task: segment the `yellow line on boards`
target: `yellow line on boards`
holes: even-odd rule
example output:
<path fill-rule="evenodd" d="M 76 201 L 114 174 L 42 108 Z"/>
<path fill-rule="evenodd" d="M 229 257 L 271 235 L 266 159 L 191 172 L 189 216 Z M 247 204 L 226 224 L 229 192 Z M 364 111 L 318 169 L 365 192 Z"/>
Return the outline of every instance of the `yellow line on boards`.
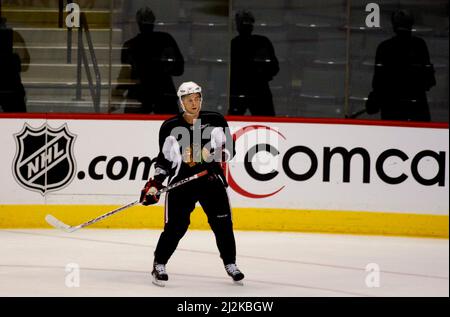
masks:
<path fill-rule="evenodd" d="M 422 237 L 449 238 L 449 215 L 406 214 L 402 213 L 370 212 L 278 209 L 244 208 L 233 208 L 233 221 L 235 230 L 277 231 L 330 233 Z M 34 228 L 51 228 L 44 219 L 47 214 L 51 214 L 69 225 L 78 225 L 118 207 L 105 205 L 0 205 L 0 228 L 5 229 Z M 162 229 L 164 224 L 164 208 L 160 206 L 145 207 L 137 206 L 105 219 L 89 227 L 90 228 L 143 229 Z M 206 216 L 199 207 L 192 213 L 190 229 L 210 229 Z"/>

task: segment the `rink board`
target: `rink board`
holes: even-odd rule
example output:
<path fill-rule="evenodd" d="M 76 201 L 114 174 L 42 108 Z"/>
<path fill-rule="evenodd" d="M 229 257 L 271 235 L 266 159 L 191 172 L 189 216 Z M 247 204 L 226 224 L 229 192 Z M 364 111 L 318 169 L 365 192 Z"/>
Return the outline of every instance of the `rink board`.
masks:
<path fill-rule="evenodd" d="M 239 118 L 230 121 L 231 131 L 236 139 L 237 155 L 227 168 L 234 225 L 237 230 L 264 230 L 448 237 L 448 140 L 448 124 L 413 125 L 384 122 L 326 120 L 281 120 L 261 121 Z M 24 115 L 20 118 L 1 116 L 0 138 L 3 152 L 1 159 L 2 190 L 0 194 L 0 228 L 48 228 L 43 219 L 46 213 L 51 213 L 70 224 L 78 224 L 136 199 L 141 188 L 150 173 L 147 163 L 158 154 L 157 135 L 163 118 L 141 116 L 37 115 Z M 163 198 L 157 207 L 135 207 L 100 223 L 97 227 L 120 228 L 163 228 Z M 207 229 L 208 225 L 202 211 L 195 211 L 192 216 L 192 229 Z"/>
<path fill-rule="evenodd" d="M 233 208 L 233 222 L 235 230 L 270 231 L 309 232 L 397 236 L 429 237 L 436 238 L 449 238 L 449 216 L 417 214 L 384 213 L 344 211 L 294 210 L 279 209 Z M 0 209 L 0 228 L 50 228 L 44 219 L 47 214 L 51 214 L 70 225 L 78 225 L 118 207 L 114 205 L 108 206 L 74 205 L 2 205 Z M 152 206 L 148 207 L 138 206 L 115 215 L 89 227 L 90 228 L 139 229 L 162 229 L 164 224 L 164 208 L 160 206 Z M 196 208 L 191 216 L 190 229 L 205 230 L 210 228 L 205 215 L 201 208 Z"/>

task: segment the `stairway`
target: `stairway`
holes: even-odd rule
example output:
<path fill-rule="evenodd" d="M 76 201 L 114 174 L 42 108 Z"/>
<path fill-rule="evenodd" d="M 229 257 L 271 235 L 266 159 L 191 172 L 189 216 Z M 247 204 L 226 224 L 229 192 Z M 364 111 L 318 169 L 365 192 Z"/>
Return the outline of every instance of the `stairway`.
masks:
<path fill-rule="evenodd" d="M 7 26 L 14 30 L 14 40 L 13 49 L 22 59 L 22 71 L 21 76 L 27 95 L 27 112 L 95 112 L 84 67 L 82 69 L 82 100 L 76 100 L 77 72 L 78 33 L 76 28 L 72 33 L 72 40 L 71 63 L 67 62 L 67 42 L 68 32 L 66 27 L 58 28 L 58 0 L 32 0 L 2 1 L 2 17 L 7 19 Z M 111 1 L 104 0 L 86 1 L 76 1 L 80 6 L 81 11 L 86 13 L 95 53 L 101 76 L 101 99 L 100 109 L 101 113 L 119 112 L 123 111 L 125 101 L 120 93 L 113 93 L 116 86 L 125 84 L 130 85 L 134 84 L 129 78 L 130 66 L 121 64 L 122 29 L 111 27 L 113 19 L 120 19 L 120 10 L 111 7 Z M 90 60 L 86 38 L 84 35 L 86 53 Z M 132 100 L 128 103 L 139 105 L 137 101 Z M 89 66 L 94 77 L 92 61 Z M 67 13 L 64 12 L 64 22 Z"/>

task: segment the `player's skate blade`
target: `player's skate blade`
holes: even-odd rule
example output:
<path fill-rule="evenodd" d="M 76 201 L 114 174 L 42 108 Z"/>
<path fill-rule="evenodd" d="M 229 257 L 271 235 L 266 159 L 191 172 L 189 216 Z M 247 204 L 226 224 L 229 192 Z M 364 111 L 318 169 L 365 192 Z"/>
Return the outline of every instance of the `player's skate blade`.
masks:
<path fill-rule="evenodd" d="M 243 280 L 238 281 L 234 281 L 233 279 L 233 284 L 240 286 L 244 286 Z"/>
<path fill-rule="evenodd" d="M 153 267 L 152 276 L 153 278 L 152 283 L 158 286 L 163 287 L 165 286 L 165 282 L 169 281 L 168 280 L 168 276 L 165 268 L 165 264 L 159 264 L 155 262 Z"/>
<path fill-rule="evenodd" d="M 167 281 L 157 279 L 155 276 L 152 276 L 152 283 L 157 286 L 160 287 L 165 287 Z"/>
<path fill-rule="evenodd" d="M 227 264 L 229 265 L 225 265 L 225 269 L 228 275 L 232 278 L 234 283 L 238 285 L 243 286 L 244 284 L 243 285 L 244 274 L 237 268 L 236 264 Z"/>

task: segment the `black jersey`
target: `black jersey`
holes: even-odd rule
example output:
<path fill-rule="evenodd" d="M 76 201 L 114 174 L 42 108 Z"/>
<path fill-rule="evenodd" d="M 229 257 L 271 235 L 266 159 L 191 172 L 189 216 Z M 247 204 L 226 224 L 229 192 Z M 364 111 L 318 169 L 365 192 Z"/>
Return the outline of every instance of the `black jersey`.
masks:
<path fill-rule="evenodd" d="M 225 136 L 225 143 L 222 147 L 228 153 L 227 160 L 231 159 L 235 153 L 234 141 L 231 135 L 228 124 L 224 117 L 217 112 L 201 111 L 198 118 L 194 124 L 189 124 L 184 118 L 182 113 L 165 121 L 162 125 L 159 132 L 159 146 L 160 150 L 156 162 L 156 169 L 155 178 L 161 181 L 168 176 L 174 180 L 185 178 L 193 175 L 204 170 L 214 171 L 221 174 L 220 160 L 205 159 L 204 150 L 208 153 L 214 153 L 213 143 L 211 140 L 211 133 L 218 128 L 222 130 Z M 178 164 L 163 151 L 166 143 L 171 137 L 176 139 L 178 143 L 179 153 L 181 160 Z"/>

